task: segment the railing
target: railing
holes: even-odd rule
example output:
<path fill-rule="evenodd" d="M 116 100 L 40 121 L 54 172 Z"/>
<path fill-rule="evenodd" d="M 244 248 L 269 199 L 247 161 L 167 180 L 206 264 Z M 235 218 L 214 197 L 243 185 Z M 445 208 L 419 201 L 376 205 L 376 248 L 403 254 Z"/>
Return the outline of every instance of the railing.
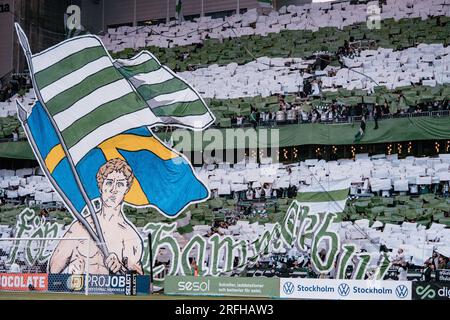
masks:
<path fill-rule="evenodd" d="M 264 121 L 260 119 L 256 124 L 258 126 L 262 126 L 269 127 L 296 124 L 316 123 L 328 125 L 337 124 L 348 124 L 361 122 L 363 116 L 349 116 L 330 119 L 322 120 L 319 118 L 313 123 L 308 116 L 308 120 L 303 120 L 301 114 L 296 115 L 295 119 L 286 119 L 286 112 L 284 112 L 284 120 L 274 119 Z M 418 112 L 398 114 L 383 115 L 378 118 L 378 122 L 389 119 L 405 118 L 420 117 L 446 117 L 450 116 L 450 110 L 441 110 L 437 111 Z M 248 128 L 254 126 L 255 124 L 246 120 L 241 124 L 231 124 L 230 128 Z M 8 142 L 27 141 L 26 137 L 20 137 L 16 140 L 12 138 L 0 138 L 0 143 Z M 366 117 L 367 120 L 374 120 L 373 115 Z M 210 128 L 222 128 L 218 125 L 214 125 Z"/>
<path fill-rule="evenodd" d="M 441 110 L 439 111 L 434 111 L 406 113 L 401 114 L 385 115 L 379 117 L 378 120 L 394 119 L 401 118 L 423 117 L 439 117 L 450 116 L 450 110 Z M 362 118 L 362 116 L 352 116 L 354 117 L 349 117 L 349 118 L 346 122 L 345 120 L 338 123 L 346 123 L 361 122 Z M 374 116 L 370 116 L 367 120 L 374 120 Z M 323 123 L 327 124 L 331 124 L 334 122 L 330 122 L 326 123 L 324 121 Z"/>
<path fill-rule="evenodd" d="M 27 141 L 27 138 L 26 137 L 22 137 L 15 140 L 12 138 L 2 138 L 0 139 L 0 143 L 11 142 Z"/>
<path fill-rule="evenodd" d="M 315 123 L 327 125 L 344 124 L 348 124 L 357 123 L 361 122 L 362 116 L 350 116 L 342 118 L 335 118 L 332 120 L 321 120 L 319 119 L 313 123 L 309 118 L 308 121 L 303 121 L 301 116 L 297 116 L 296 120 L 285 120 L 281 121 L 274 119 L 266 121 L 259 120 L 257 123 L 257 126 L 261 126 L 270 127 L 287 125 L 298 124 L 302 124 Z M 381 121 L 389 119 L 405 118 L 422 117 L 446 117 L 450 116 L 450 110 L 441 110 L 439 111 L 434 111 L 414 113 L 409 113 L 389 115 L 384 115 L 379 117 L 377 121 Z M 20 137 L 16 140 L 12 138 L 0 138 L 0 143 L 8 142 L 12 142 L 27 141 L 27 137 Z M 254 124 L 250 122 L 246 121 L 240 125 L 234 124 L 231 125 L 230 128 L 249 128 L 254 126 Z M 210 128 L 224 128 L 217 125 L 214 125 Z M 374 120 L 373 116 L 371 116 L 366 118 L 369 120 Z"/>
<path fill-rule="evenodd" d="M 332 124 L 348 124 L 361 122 L 363 116 L 349 116 L 330 119 L 322 120 L 319 118 L 313 123 L 308 116 L 308 120 L 303 120 L 301 115 L 297 115 L 294 119 L 286 119 L 286 114 L 284 111 L 284 120 L 276 119 L 272 119 L 265 121 L 260 119 L 257 123 L 258 126 L 264 126 L 269 127 L 296 124 L 317 123 L 329 125 Z M 378 120 L 379 121 L 390 119 L 404 118 L 421 117 L 445 117 L 450 116 L 450 110 L 442 110 L 438 111 L 432 111 L 412 113 L 397 114 L 385 115 L 379 117 Z M 231 127 L 234 128 L 242 128 L 251 127 L 255 124 L 247 120 L 240 124 L 232 124 Z M 374 120 L 374 116 L 370 116 L 365 118 L 368 120 Z M 220 126 L 214 125 L 215 128 L 220 128 Z"/>
<path fill-rule="evenodd" d="M 351 116 L 329 119 L 323 120 L 317 119 L 317 121 L 313 122 L 309 119 L 306 121 L 299 116 L 296 120 L 285 120 L 281 121 L 275 120 L 265 121 L 267 122 L 260 121 L 259 125 L 269 124 L 267 125 L 283 125 L 297 123 L 297 124 L 308 123 L 333 124 L 345 124 L 350 123 L 361 122 L 363 116 Z M 378 121 L 389 119 L 403 118 L 422 117 L 441 117 L 450 116 L 450 110 L 442 110 L 438 111 L 431 111 L 414 113 L 394 114 L 379 116 Z M 365 119 L 370 120 L 374 120 L 374 116 L 370 116 Z"/>

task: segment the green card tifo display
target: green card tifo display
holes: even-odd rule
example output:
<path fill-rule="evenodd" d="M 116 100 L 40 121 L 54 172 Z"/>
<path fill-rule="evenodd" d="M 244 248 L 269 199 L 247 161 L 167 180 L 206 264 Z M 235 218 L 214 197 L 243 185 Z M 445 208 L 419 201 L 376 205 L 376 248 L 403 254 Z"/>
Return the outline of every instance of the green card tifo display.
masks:
<path fill-rule="evenodd" d="M 164 283 L 164 293 L 174 295 L 199 295 L 226 296 L 271 297 L 279 297 L 279 279 L 269 278 L 225 277 L 205 277 L 183 276 L 166 276 Z"/>

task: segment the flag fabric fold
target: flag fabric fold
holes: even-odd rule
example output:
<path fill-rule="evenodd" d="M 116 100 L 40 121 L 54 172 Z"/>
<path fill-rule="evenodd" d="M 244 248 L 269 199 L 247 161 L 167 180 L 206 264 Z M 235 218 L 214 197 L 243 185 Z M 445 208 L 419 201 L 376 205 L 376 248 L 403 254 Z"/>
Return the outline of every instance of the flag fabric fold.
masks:
<path fill-rule="evenodd" d="M 212 123 L 214 118 L 201 97 L 196 90 L 180 77 L 166 67 L 161 65 L 154 55 L 147 51 L 143 51 L 133 58 L 128 60 L 120 59 L 116 60 L 114 64 L 117 69 L 132 85 L 148 106 L 163 123 L 168 124 L 176 124 L 196 128 L 204 126 Z"/>

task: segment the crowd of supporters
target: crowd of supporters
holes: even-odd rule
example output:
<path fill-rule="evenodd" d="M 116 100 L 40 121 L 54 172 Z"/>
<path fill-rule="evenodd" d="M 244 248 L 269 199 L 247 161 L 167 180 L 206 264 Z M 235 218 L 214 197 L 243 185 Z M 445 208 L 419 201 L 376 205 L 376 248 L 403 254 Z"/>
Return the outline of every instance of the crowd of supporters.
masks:
<path fill-rule="evenodd" d="M 31 84 L 29 76 L 19 75 L 12 75 L 11 80 L 4 83 L 0 82 L 0 102 L 4 102 L 7 101 L 11 102 L 11 98 L 16 94 L 23 95 L 28 87 L 29 89 Z"/>
<path fill-rule="evenodd" d="M 335 101 L 330 106 L 306 107 L 299 96 L 294 103 L 287 103 L 283 95 L 279 95 L 279 110 L 271 112 L 259 111 L 252 107 L 250 116 L 237 115 L 231 117 L 231 125 L 236 127 L 245 126 L 270 125 L 281 124 L 304 123 L 342 123 L 353 122 L 363 115 L 369 120 L 376 120 L 386 118 L 393 118 L 409 116 L 419 116 L 424 113 L 437 112 L 442 112 L 445 114 L 450 111 L 450 107 L 448 101 L 436 101 L 418 104 L 417 106 L 406 109 L 399 109 L 393 113 L 390 109 L 389 103 L 379 104 L 366 104 L 362 103 L 353 107 L 340 104 Z"/>

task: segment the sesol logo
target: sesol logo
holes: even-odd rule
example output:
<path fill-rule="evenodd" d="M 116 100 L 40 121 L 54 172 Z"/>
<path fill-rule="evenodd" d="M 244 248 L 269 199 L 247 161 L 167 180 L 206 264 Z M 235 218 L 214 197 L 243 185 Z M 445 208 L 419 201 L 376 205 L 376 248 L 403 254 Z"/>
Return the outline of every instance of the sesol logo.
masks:
<path fill-rule="evenodd" d="M 198 292 L 206 292 L 210 291 L 210 280 L 205 280 L 207 281 L 180 281 L 178 284 L 178 289 L 179 291 Z"/>

